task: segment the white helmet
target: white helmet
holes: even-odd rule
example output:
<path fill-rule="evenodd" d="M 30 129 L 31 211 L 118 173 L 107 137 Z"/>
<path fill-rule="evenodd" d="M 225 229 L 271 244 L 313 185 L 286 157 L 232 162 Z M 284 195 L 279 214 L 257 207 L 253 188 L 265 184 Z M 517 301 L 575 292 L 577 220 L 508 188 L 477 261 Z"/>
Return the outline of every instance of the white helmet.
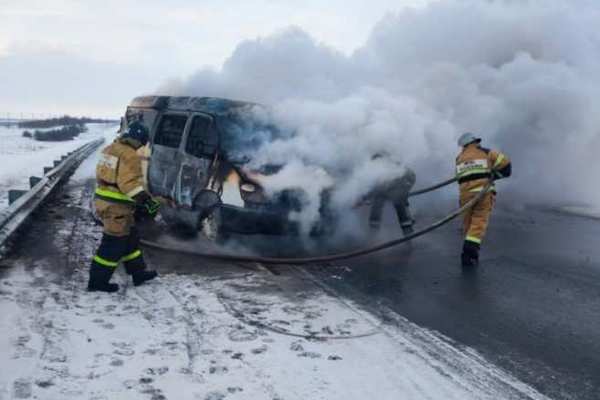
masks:
<path fill-rule="evenodd" d="M 472 133 L 471 132 L 467 132 L 465 133 L 459 137 L 458 141 L 458 145 L 462 147 L 464 147 L 471 143 L 476 142 L 478 143 L 481 142 L 481 138 L 480 138 L 476 136 Z"/>

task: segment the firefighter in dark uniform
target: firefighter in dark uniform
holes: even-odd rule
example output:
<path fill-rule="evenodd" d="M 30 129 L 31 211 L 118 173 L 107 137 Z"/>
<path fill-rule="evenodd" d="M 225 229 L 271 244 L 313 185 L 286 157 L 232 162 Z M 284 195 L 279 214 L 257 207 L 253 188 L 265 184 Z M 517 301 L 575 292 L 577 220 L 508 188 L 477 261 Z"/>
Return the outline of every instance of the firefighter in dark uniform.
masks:
<path fill-rule="evenodd" d="M 149 138 L 148 128 L 138 122 L 132 122 L 122 135 L 102 151 L 96 170 L 97 186 L 95 194 L 95 208 L 104 228 L 101 243 L 91 264 L 88 291 L 116 292 L 119 288 L 117 284 L 108 282 L 119 263 L 123 263 L 127 273 L 132 276 L 133 284 L 137 286 L 158 276 L 156 271 L 147 270 L 139 243 L 139 237 L 135 227 L 135 217 L 136 209 L 142 209 L 147 214 L 154 217 L 158 210 L 160 203 L 152 198 L 144 189 L 141 159 L 136 151 L 147 143 Z"/>
<path fill-rule="evenodd" d="M 486 149 L 480 145 L 481 139 L 470 133 L 465 133 L 458 139 L 458 144 L 462 149 L 456 160 L 456 175 L 459 185 L 461 207 L 470 201 L 485 189 L 489 182 L 509 177 L 511 173 L 512 166 L 508 157 L 502 153 L 495 150 Z M 463 214 L 463 226 L 464 240 L 462 256 L 462 266 L 467 267 L 472 267 L 477 265 L 479 261 L 479 251 L 488 226 L 489 221 L 496 199 L 496 187 L 492 184 L 481 200 Z"/>
<path fill-rule="evenodd" d="M 367 199 L 371 202 L 369 221 L 370 228 L 375 231 L 380 229 L 383 210 L 386 202 L 390 202 L 393 204 L 399 223 L 404 235 L 412 234 L 414 222 L 409 208 L 408 195 L 415 183 L 416 179 L 415 173 L 410 169 L 398 165 L 399 170 L 404 171 L 401 175 L 389 180 L 378 183 L 372 191 L 367 195 Z M 383 153 L 373 155 L 372 160 L 376 160 L 388 156 Z"/>

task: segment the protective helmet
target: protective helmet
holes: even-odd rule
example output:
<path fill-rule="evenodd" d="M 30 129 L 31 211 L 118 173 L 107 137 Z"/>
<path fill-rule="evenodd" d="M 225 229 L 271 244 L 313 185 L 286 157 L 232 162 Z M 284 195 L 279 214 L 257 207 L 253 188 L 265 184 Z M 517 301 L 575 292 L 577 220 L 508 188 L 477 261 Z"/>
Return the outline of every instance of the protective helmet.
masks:
<path fill-rule="evenodd" d="M 139 142 L 144 146 L 146 145 L 149 139 L 149 131 L 141 122 L 137 121 L 132 121 L 128 126 L 127 130 L 122 134 L 122 138 L 130 138 L 135 140 Z"/>
<path fill-rule="evenodd" d="M 479 143 L 481 142 L 481 138 L 480 138 L 476 136 L 472 133 L 471 132 L 467 132 L 465 133 L 459 137 L 458 141 L 458 145 L 462 147 L 464 147 L 474 142 Z"/>

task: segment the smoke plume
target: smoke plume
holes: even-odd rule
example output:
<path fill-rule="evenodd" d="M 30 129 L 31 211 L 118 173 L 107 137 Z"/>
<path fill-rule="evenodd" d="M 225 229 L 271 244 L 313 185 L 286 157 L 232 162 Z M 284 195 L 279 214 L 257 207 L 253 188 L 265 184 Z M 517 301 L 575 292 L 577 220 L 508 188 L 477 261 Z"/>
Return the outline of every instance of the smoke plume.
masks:
<path fill-rule="evenodd" d="M 425 184 L 452 176 L 454 159 L 458 151 L 455 139 L 466 130 L 476 132 L 484 138 L 484 146 L 501 149 L 513 160 L 514 177 L 499 185 L 501 191 L 509 192 L 513 202 L 561 203 L 568 202 L 600 203 L 600 189 L 596 183 L 599 170 L 595 163 L 600 144 L 600 8 L 592 1 L 557 0 L 523 1 L 454 1 L 450 0 L 385 16 L 373 29 L 367 41 L 349 57 L 316 40 L 300 29 L 292 27 L 267 37 L 241 42 L 220 70 L 202 69 L 187 79 L 170 82 L 159 90 L 164 94 L 226 97 L 259 102 L 273 107 L 268 118 L 285 131 L 294 133 L 265 144 L 253 163 L 288 165 L 272 181 L 274 187 L 306 186 L 313 197 L 331 182 L 327 175 L 336 182 L 334 199 L 341 206 L 349 206 L 378 182 L 401 172 L 395 167 L 370 160 L 373 154 L 384 151 L 391 154 L 391 162 L 398 162 L 416 171 L 418 184 Z"/>

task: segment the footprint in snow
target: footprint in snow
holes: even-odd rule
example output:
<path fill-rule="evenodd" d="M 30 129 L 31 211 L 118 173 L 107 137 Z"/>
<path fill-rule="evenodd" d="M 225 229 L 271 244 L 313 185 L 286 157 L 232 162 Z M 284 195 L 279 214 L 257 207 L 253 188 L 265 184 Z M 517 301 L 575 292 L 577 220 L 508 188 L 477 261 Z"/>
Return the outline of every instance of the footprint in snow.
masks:
<path fill-rule="evenodd" d="M 250 341 L 255 340 L 258 336 L 257 332 L 248 330 L 243 327 L 239 326 L 234 328 L 231 332 L 229 332 L 228 336 L 231 341 L 238 342 Z"/>
<path fill-rule="evenodd" d="M 303 352 L 298 354 L 298 357 L 310 358 L 314 359 L 321 358 L 321 354 L 313 352 Z"/>
<path fill-rule="evenodd" d="M 28 358 L 33 357 L 36 353 L 36 351 L 26 346 L 31 340 L 31 335 L 22 335 L 17 338 L 14 342 L 16 349 L 15 353 L 13 357 L 14 359 L 23 358 Z"/>
<path fill-rule="evenodd" d="M 163 367 L 149 368 L 148 367 L 145 371 L 146 374 L 151 375 L 163 375 L 169 371 L 169 367 L 165 366 L 161 366 Z"/>
<path fill-rule="evenodd" d="M 265 345 L 264 345 L 257 348 L 251 350 L 252 353 L 257 355 L 260 354 L 265 353 L 268 349 L 269 348 Z"/>
<path fill-rule="evenodd" d="M 124 356 L 130 356 L 136 353 L 135 352 L 132 348 L 131 350 L 131 344 L 124 342 L 112 342 L 113 347 L 115 347 L 113 354 Z"/>
<path fill-rule="evenodd" d="M 13 384 L 13 397 L 17 399 L 26 399 L 31 397 L 32 393 L 32 387 L 31 382 L 25 379 L 21 378 L 16 380 Z"/>
<path fill-rule="evenodd" d="M 209 369 L 209 373 L 211 374 L 222 375 L 226 374 L 228 372 L 228 368 L 224 366 L 211 366 Z"/>
<path fill-rule="evenodd" d="M 304 350 L 304 348 L 301 343 L 297 341 L 298 342 L 295 342 L 291 343 L 290 348 L 291 351 L 299 352 L 303 352 Z"/>
<path fill-rule="evenodd" d="M 54 384 L 51 380 L 39 380 L 34 383 L 39 387 L 45 389 L 55 385 Z"/>
<path fill-rule="evenodd" d="M 120 359 L 116 358 L 112 360 L 111 359 L 110 365 L 115 367 L 122 366 L 124 365 L 124 361 Z"/>
<path fill-rule="evenodd" d="M 221 400 L 225 399 L 226 395 L 220 392 L 214 391 L 209 393 L 204 397 L 204 400 Z"/>

